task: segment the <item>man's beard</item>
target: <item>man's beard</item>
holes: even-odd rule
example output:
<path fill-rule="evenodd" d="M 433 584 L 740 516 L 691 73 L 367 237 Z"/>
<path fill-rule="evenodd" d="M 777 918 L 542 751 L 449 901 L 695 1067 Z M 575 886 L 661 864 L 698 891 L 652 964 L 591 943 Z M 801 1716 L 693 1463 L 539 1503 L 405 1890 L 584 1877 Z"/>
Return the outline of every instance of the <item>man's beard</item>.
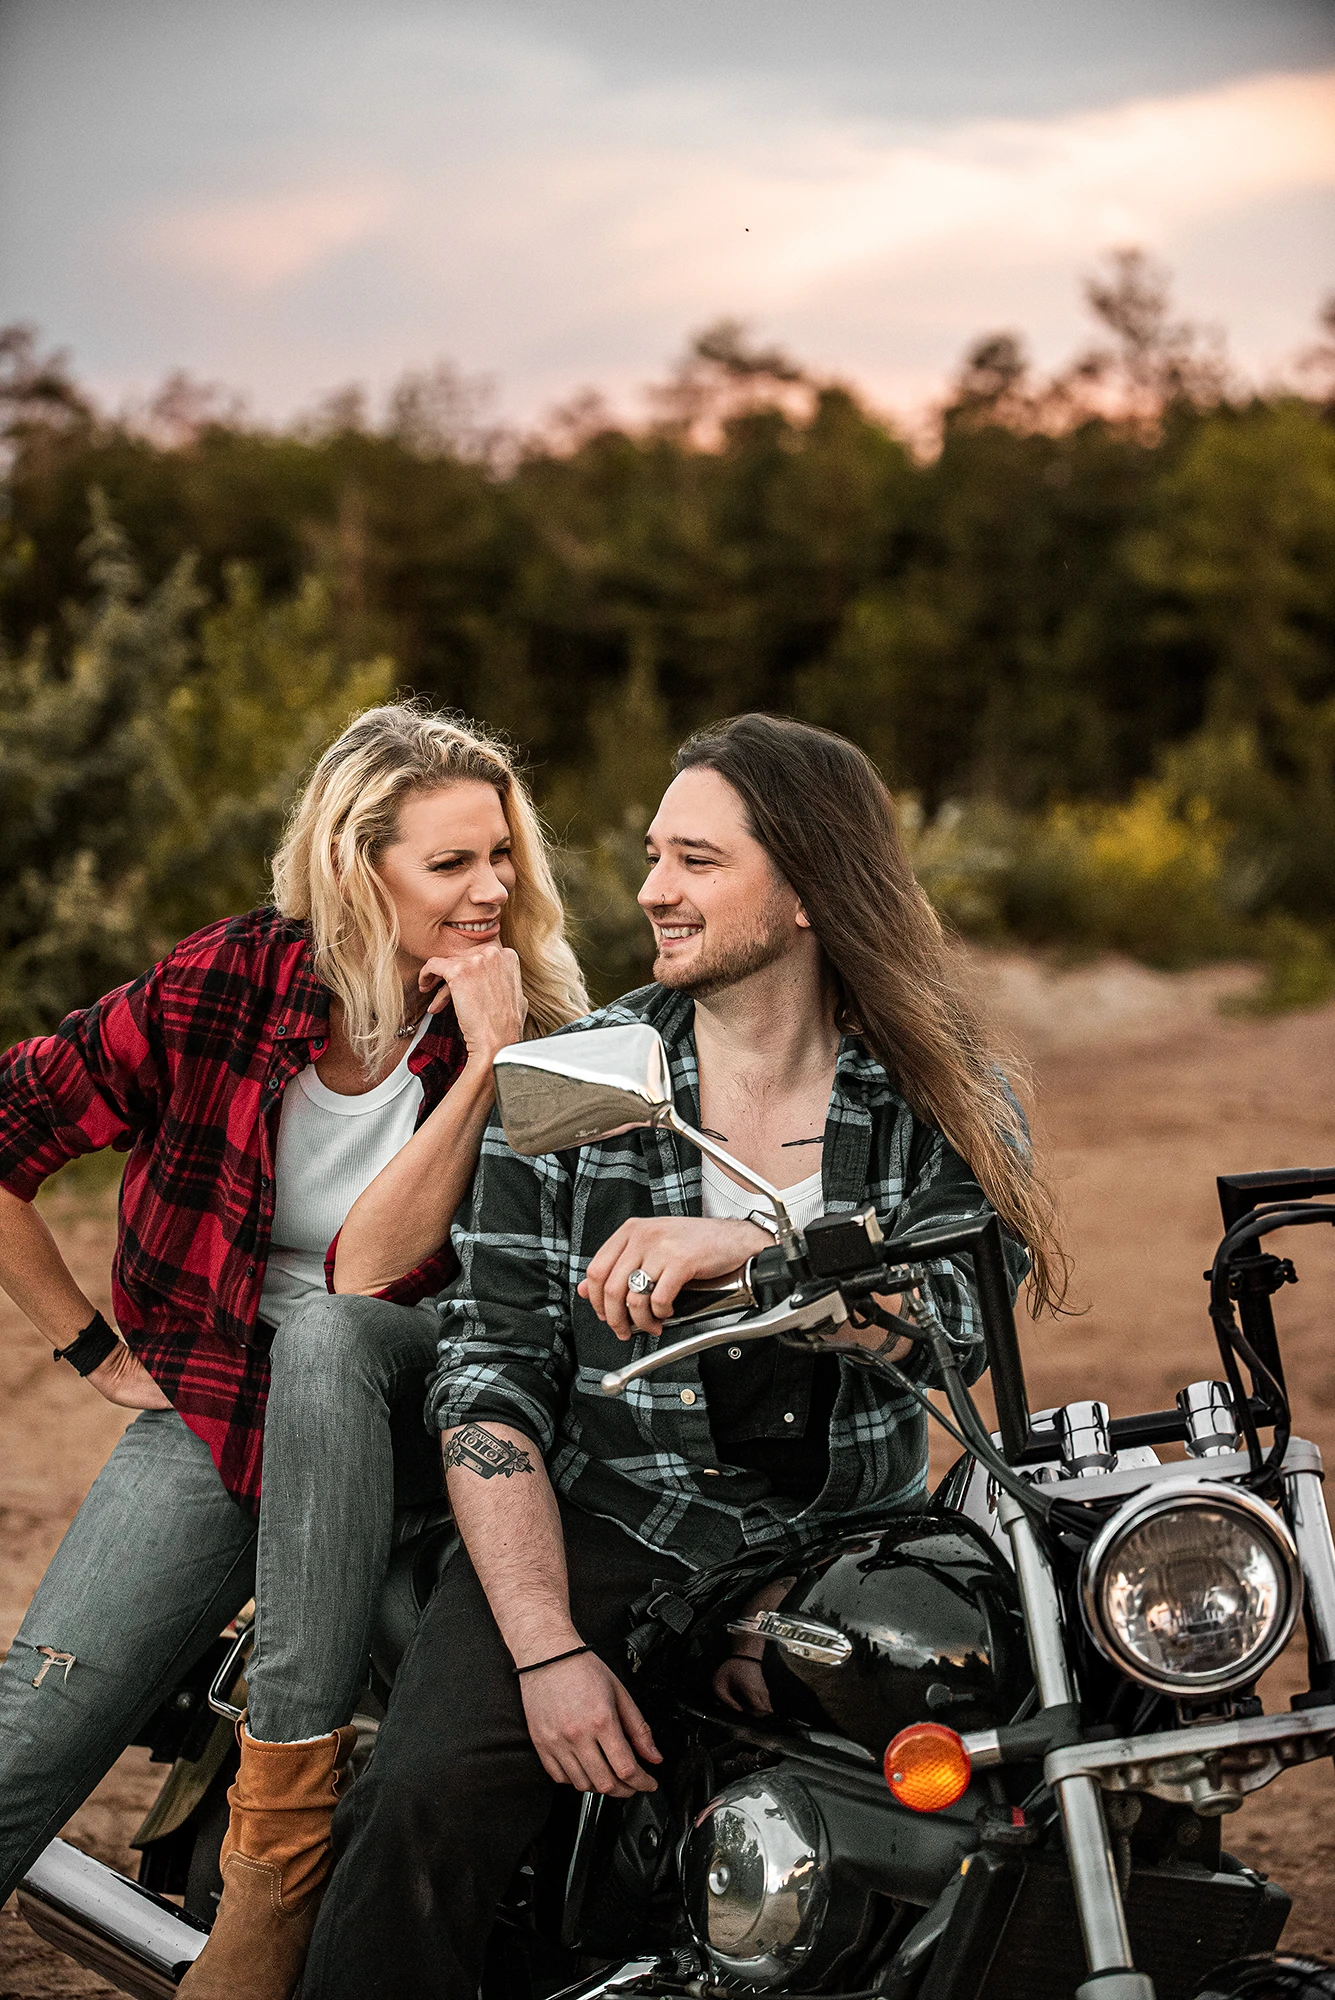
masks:
<path fill-rule="evenodd" d="M 678 969 L 658 955 L 653 972 L 657 982 L 672 990 L 682 992 L 697 1000 L 706 999 L 764 970 L 787 955 L 792 946 L 791 931 L 779 912 L 768 908 L 760 913 L 755 927 L 711 949 L 708 943 L 692 964 Z"/>

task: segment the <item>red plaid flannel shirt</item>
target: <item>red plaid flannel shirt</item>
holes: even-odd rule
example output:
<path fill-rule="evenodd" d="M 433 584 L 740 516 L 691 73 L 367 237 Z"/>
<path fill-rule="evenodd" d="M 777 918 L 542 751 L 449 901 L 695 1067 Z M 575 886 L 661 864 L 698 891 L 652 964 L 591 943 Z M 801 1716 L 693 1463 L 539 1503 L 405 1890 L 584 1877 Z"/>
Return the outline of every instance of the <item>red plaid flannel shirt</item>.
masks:
<path fill-rule="evenodd" d="M 269 1329 L 257 1323 L 274 1203 L 274 1166 L 280 1105 L 286 1085 L 327 1045 L 329 992 L 314 975 L 305 927 L 265 907 L 198 931 L 138 979 L 68 1016 L 51 1035 L 17 1044 L 0 1057 L 0 1183 L 26 1201 L 58 1167 L 80 1154 L 110 1146 L 127 1152 L 113 1278 L 113 1305 L 121 1331 L 192 1431 L 207 1442 L 228 1492 L 253 1509 L 259 1498 L 263 1418 L 269 1378 Z M 449 1006 L 431 1024 L 409 1060 L 425 1092 L 418 1123 L 440 1102 L 463 1066 L 465 1051 Z M 440 1289 L 456 1268 L 448 1242 L 430 1259 L 381 1294 L 410 1304 Z"/>

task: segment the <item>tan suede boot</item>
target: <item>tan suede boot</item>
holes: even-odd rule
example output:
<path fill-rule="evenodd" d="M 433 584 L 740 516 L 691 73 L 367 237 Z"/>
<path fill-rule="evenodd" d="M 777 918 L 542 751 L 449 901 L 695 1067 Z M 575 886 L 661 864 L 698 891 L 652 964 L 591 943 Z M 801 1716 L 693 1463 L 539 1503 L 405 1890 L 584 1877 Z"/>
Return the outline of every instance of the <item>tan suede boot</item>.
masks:
<path fill-rule="evenodd" d="M 341 1775 L 357 1736 L 351 1725 L 308 1743 L 283 1744 L 255 1741 L 240 1723 L 241 1763 L 229 1795 L 230 1823 L 221 1851 L 223 1894 L 209 1941 L 177 1989 L 191 2000 L 290 2000 L 304 1965 L 330 1863 L 330 1831 Z"/>

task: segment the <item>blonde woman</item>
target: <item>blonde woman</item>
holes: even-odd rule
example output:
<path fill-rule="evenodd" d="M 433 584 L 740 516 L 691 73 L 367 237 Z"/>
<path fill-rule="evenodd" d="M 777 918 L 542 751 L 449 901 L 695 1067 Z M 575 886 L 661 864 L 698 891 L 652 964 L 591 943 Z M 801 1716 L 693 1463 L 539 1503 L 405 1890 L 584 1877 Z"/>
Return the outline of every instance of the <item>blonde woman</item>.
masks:
<path fill-rule="evenodd" d="M 390 1408 L 419 1391 L 439 1334 L 431 1299 L 451 1274 L 448 1228 L 472 1173 L 492 1099 L 491 1058 L 501 1045 L 572 1021 L 588 1007 L 534 809 L 504 750 L 470 729 L 410 706 L 363 713 L 324 754 L 294 813 L 274 865 L 274 903 L 188 937 L 147 974 L 0 1058 L 0 1284 L 96 1392 L 141 1413 L 124 1434 L 53 1559 L 0 1674 L 0 1902 L 224 1623 L 255 1592 L 259 1614 L 219 1925 L 193 1980 L 205 1992 L 243 1932 L 246 1967 L 231 1966 L 231 1995 L 285 1995 L 297 1978 L 327 1861 L 327 1829 L 395 1521 Z M 31 1203 L 40 1184 L 70 1157 L 111 1144 L 127 1151 L 112 1288 L 119 1336 L 85 1297 Z"/>

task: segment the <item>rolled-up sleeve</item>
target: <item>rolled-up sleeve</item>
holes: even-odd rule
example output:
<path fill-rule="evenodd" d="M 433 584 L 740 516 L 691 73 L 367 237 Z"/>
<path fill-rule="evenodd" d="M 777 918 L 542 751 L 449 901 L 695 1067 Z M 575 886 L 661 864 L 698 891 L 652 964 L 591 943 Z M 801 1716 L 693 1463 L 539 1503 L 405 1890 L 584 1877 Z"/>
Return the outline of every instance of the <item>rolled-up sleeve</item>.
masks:
<path fill-rule="evenodd" d="M 458 1272 L 458 1260 L 449 1239 L 417 1266 L 368 1295 L 392 1303 L 415 1304 L 441 1291 Z M 324 1273 L 327 1293 L 336 1294 L 335 1267 L 341 1229 L 328 1246 L 325 1256 Z"/>
<path fill-rule="evenodd" d="M 571 1239 L 572 1179 L 561 1155 L 522 1159 L 509 1148 L 497 1117 L 493 1117 L 484 1137 L 470 1199 L 451 1233 L 460 1273 L 439 1302 L 442 1327 L 437 1368 L 428 1388 L 427 1421 L 443 1431 L 465 1422 L 490 1420 L 513 1426 L 532 1438 L 545 1455 L 551 1451 L 574 1373 L 569 1301 L 578 1279 Z"/>
<path fill-rule="evenodd" d="M 22 1200 L 31 1200 L 46 1179 L 75 1156 L 109 1147 L 125 1148 L 157 1119 L 162 1086 L 159 966 L 66 1018 L 52 1034 L 17 1044 L 0 1056 L 0 1184 Z"/>

